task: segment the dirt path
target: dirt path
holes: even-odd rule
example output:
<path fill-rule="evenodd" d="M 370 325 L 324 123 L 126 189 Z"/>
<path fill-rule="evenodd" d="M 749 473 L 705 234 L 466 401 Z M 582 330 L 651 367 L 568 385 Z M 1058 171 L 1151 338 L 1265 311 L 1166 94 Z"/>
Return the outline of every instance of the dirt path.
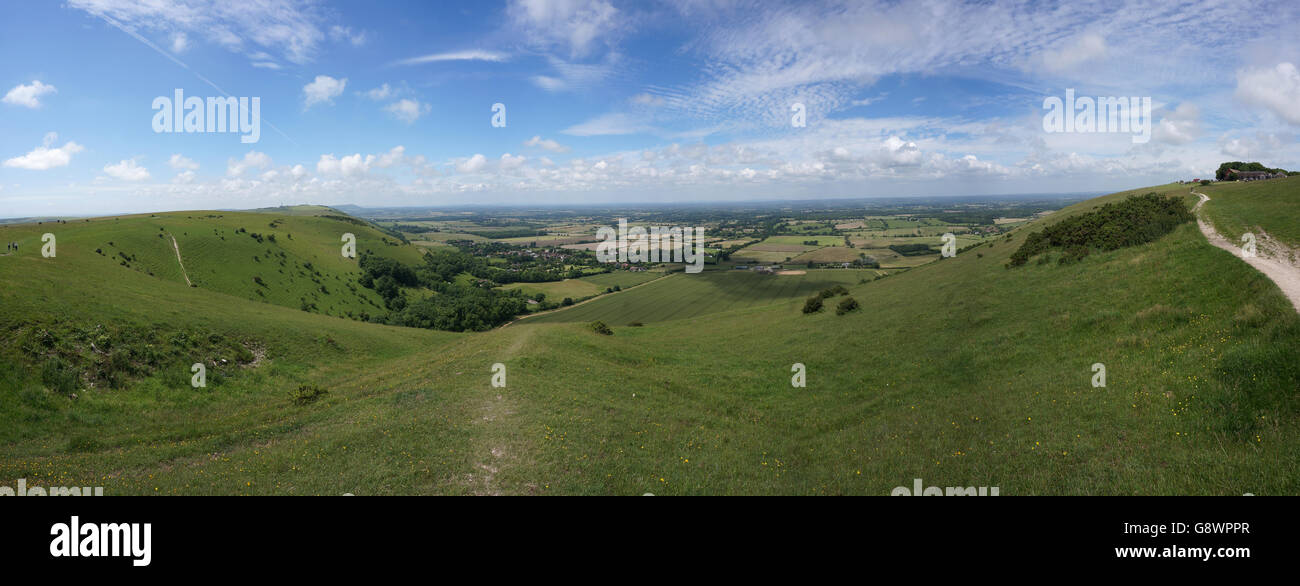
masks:
<path fill-rule="evenodd" d="M 506 388 L 488 387 L 480 397 L 479 416 L 475 423 L 479 430 L 470 452 L 476 455 L 473 471 L 469 472 L 466 479 L 472 494 L 480 496 L 497 496 L 511 492 L 503 488 L 496 478 L 500 472 L 516 463 L 521 457 L 527 459 L 527 449 L 518 434 L 518 427 L 513 418 L 515 412 L 514 399 L 507 370 Z M 514 338 L 503 353 L 490 359 L 503 364 L 509 363 L 525 349 L 535 333 L 535 329 L 523 328 L 510 333 Z"/>
<path fill-rule="evenodd" d="M 178 244 L 175 238 L 169 234 L 175 251 L 178 262 L 187 286 L 193 286 L 184 267 Z"/>
<path fill-rule="evenodd" d="M 1261 272 L 1275 282 L 1292 304 L 1296 311 L 1300 313 L 1300 269 L 1284 258 L 1284 253 L 1273 256 L 1266 256 L 1275 249 L 1286 249 L 1285 245 L 1273 241 L 1268 247 L 1263 244 L 1264 235 L 1257 245 L 1258 254 L 1251 257 L 1243 257 L 1241 248 L 1217 233 L 1212 226 L 1198 215 L 1197 222 L 1200 229 L 1210 243 L 1233 254 Z M 1204 194 L 1192 192 L 1201 199 L 1193 208 L 1194 212 L 1198 211 L 1210 198 Z M 1292 251 L 1285 251 L 1293 257 Z"/>

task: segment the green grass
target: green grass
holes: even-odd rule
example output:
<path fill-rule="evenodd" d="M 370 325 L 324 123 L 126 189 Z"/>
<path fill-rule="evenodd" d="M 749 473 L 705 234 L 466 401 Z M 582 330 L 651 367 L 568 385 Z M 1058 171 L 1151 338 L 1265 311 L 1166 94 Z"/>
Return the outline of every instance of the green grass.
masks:
<path fill-rule="evenodd" d="M 461 335 L 367 324 L 256 302 L 127 269 L 104 259 L 76 237 L 60 238 L 57 257 L 45 260 L 34 248 L 0 260 L 0 410 L 0 470 L 3 483 L 22 478 L 47 485 L 80 484 L 104 486 L 107 494 L 200 493 L 338 494 L 383 470 L 394 472 L 388 443 L 429 437 L 450 449 L 465 443 L 445 421 L 460 408 L 425 384 L 381 388 L 374 375 L 397 376 L 402 370 L 392 360 L 460 340 Z M 99 352 L 125 356 L 125 388 L 90 387 L 79 381 L 75 399 L 45 388 L 38 365 L 58 355 L 73 363 L 107 362 Z M 205 342 L 211 335 L 262 356 L 255 367 L 209 365 L 206 389 L 190 388 L 191 364 L 237 356 L 230 348 L 212 348 Z M 91 222 L 89 229 L 122 245 L 155 232 L 151 225 L 125 220 Z M 327 388 L 329 395 L 308 408 L 293 405 L 291 392 L 303 383 Z M 402 391 L 438 408 L 417 413 L 393 396 Z M 65 226 L 23 226 L 19 231 L 73 233 L 72 222 Z M 26 353 L 23 340 L 47 338 L 51 344 Z M 351 453 L 386 456 L 372 462 L 348 457 Z M 436 472 L 446 456 L 430 459 L 429 469 Z M 139 357 L 156 353 L 162 357 L 155 365 Z M 294 467 L 311 466 L 311 475 L 296 475 Z"/>
<path fill-rule="evenodd" d="M 1209 186 L 1195 186 L 1195 190 L 1212 198 L 1202 208 L 1205 214 L 1214 225 L 1217 231 L 1230 241 L 1240 243 L 1240 236 L 1246 232 L 1257 232 L 1261 230 L 1292 247 L 1300 246 L 1300 175 L 1285 178 L 1261 181 L 1216 183 Z"/>
<path fill-rule="evenodd" d="M 198 288 L 221 292 L 241 298 L 299 309 L 306 303 L 315 312 L 338 315 L 382 312 L 382 299 L 372 291 L 359 286 L 360 271 L 356 260 L 342 257 L 342 234 L 355 234 L 357 254 L 370 253 L 418 264 L 423 252 L 416 246 L 401 244 L 373 228 L 329 218 L 295 214 L 196 211 L 104 218 L 55 224 L 0 227 L 0 236 L 20 242 L 22 254 L 38 257 L 42 233 L 49 232 L 57 237 L 57 255 L 50 263 L 74 262 L 92 264 L 96 274 L 110 280 L 125 272 L 143 273 L 173 283 L 186 283 L 171 238 L 176 240 L 187 277 Z M 261 243 L 251 236 L 262 235 Z"/>
<path fill-rule="evenodd" d="M 696 274 L 674 274 L 628 291 L 597 299 L 581 305 L 530 318 L 527 323 L 585 322 L 600 320 L 615 326 L 636 322 L 653 323 L 671 320 L 689 319 L 712 313 L 760 307 L 802 298 L 837 284 L 855 284 L 864 278 L 874 278 L 874 271 L 842 270 L 814 270 L 802 275 L 760 275 L 750 271 L 728 270 L 707 271 Z"/>
<path fill-rule="evenodd" d="M 1091 255 L 1078 263 L 1003 268 L 1027 231 L 1128 194 L 1120 193 L 1080 204 L 969 251 L 861 285 L 845 271 L 774 277 L 723 271 L 671 276 L 576 307 L 479 334 L 447 334 L 358 323 L 246 300 L 120 267 L 74 245 L 52 262 L 25 245 L 22 254 L 0 260 L 0 416 L 0 483 L 105 486 L 107 494 L 408 494 L 885 494 L 917 477 L 932 485 L 999 486 L 1002 494 L 1294 494 L 1300 490 L 1300 432 L 1295 391 L 1300 385 L 1300 320 L 1274 285 L 1230 253 L 1209 246 L 1190 222 L 1146 245 Z M 158 327 L 170 352 L 177 331 L 209 332 L 267 352 L 258 367 L 220 369 L 207 390 L 189 389 L 187 360 L 135 377 L 126 389 L 81 389 L 76 400 L 46 388 L 41 370 L 20 344 L 34 327 L 72 333 L 96 325 Z M 862 308 L 845 315 L 800 313 L 804 295 L 782 288 L 829 281 L 838 274 Z M 311 404 L 296 405 L 293 394 L 304 383 L 328 392 Z M 599 336 L 586 326 L 606 311 L 615 335 Z M 790 387 L 791 363 L 807 365 L 807 388 Z M 491 364 L 508 366 L 508 387 L 491 388 Z M 71 333 L 55 346 L 75 357 L 87 352 Z M 1092 363 L 1107 365 L 1107 387 L 1092 388 Z M 1184 193 L 1187 187 L 1163 186 L 1130 191 Z M 642 316 L 643 328 L 623 325 Z"/>

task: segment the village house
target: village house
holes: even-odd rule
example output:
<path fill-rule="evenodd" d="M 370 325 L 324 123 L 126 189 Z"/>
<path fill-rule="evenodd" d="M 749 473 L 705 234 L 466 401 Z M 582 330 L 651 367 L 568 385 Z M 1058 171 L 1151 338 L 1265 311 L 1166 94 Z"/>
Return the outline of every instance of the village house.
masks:
<path fill-rule="evenodd" d="M 1241 171 L 1234 169 L 1229 169 L 1229 173 L 1236 176 L 1237 180 L 1243 181 L 1262 180 L 1286 177 L 1286 173 L 1275 173 L 1267 171 Z"/>

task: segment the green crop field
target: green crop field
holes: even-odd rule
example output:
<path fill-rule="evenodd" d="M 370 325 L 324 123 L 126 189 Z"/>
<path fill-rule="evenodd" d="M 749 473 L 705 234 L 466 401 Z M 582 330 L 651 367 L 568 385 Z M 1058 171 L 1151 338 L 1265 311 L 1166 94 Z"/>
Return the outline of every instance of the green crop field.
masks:
<path fill-rule="evenodd" d="M 860 258 L 860 254 L 869 254 L 867 251 L 856 248 L 852 248 L 841 246 L 828 246 L 822 248 L 807 252 L 797 256 L 791 260 L 791 264 L 801 264 L 809 262 L 821 263 L 842 262 L 851 262 Z"/>
<path fill-rule="evenodd" d="M 841 245 L 844 237 L 823 235 L 815 236 L 813 235 L 803 236 L 779 235 L 769 237 L 760 244 L 804 245 L 807 242 L 817 242 L 816 246 L 830 246 Z"/>
<path fill-rule="evenodd" d="M 780 277 L 724 270 L 676 274 L 576 306 L 477 334 L 454 334 L 383 326 L 314 314 L 217 290 L 224 278 L 201 269 L 217 260 L 235 225 L 183 219 L 199 212 L 91 221 L 78 236 L 72 224 L 7 226 L 2 232 L 23 242 L 20 253 L 0 258 L 0 474 L 2 479 L 40 479 L 42 484 L 103 486 L 108 494 L 884 494 L 916 477 L 934 485 L 999 486 L 1002 494 L 1294 494 L 1300 491 L 1300 319 L 1273 283 L 1231 254 L 1208 245 L 1191 222 L 1148 244 L 1093 254 L 1071 264 L 1006 265 L 1027 233 L 1131 194 L 1159 191 L 1193 200 L 1184 186 L 1160 186 L 1088 200 L 957 255 L 862 284 L 877 273 L 833 270 Z M 190 288 L 167 269 L 158 227 L 198 254 L 200 287 Z M 861 306 L 848 314 L 800 312 L 805 296 L 838 282 Z M 241 244 L 231 250 L 228 266 L 254 265 L 267 246 Z M 40 233 L 67 230 L 54 260 L 39 255 Z M 129 268 L 93 251 L 107 239 L 133 259 Z M 328 220 L 308 217 L 323 247 L 338 248 Z M 207 388 L 190 388 L 190 364 L 209 363 Z M 490 387 L 492 363 L 507 365 L 507 387 Z M 791 388 L 791 364 L 807 368 L 807 388 Z M 1106 385 L 1093 387 L 1093 364 L 1105 365 Z M 614 328 L 608 337 L 586 327 L 598 318 Z M 292 228 L 295 244 L 308 245 L 306 225 Z M 302 384 L 320 388 L 320 398 L 300 399 Z M 308 260 L 316 249 L 284 250 Z M 208 251 L 198 239 L 217 229 Z"/>
<path fill-rule="evenodd" d="M 628 288 L 663 276 L 662 272 L 641 271 L 641 272 L 616 271 L 555 282 L 531 283 L 514 283 L 501 287 L 505 289 L 519 289 L 530 295 L 542 292 L 548 300 L 559 301 L 566 297 L 577 300 L 599 294 L 612 287 Z"/>

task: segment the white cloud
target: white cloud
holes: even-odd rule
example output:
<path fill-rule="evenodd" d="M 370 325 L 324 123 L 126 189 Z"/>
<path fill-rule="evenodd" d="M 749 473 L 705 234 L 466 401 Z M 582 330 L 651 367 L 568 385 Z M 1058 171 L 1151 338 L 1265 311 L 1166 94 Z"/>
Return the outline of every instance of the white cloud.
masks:
<path fill-rule="evenodd" d="M 1238 72 L 1236 95 L 1245 102 L 1265 108 L 1292 125 L 1300 125 L 1300 72 L 1292 62 L 1282 62 L 1271 68 L 1260 68 L 1248 69 Z"/>
<path fill-rule="evenodd" d="M 401 164 L 406 161 L 405 152 L 405 146 L 399 145 L 389 150 L 389 152 L 382 154 L 375 158 L 374 166 L 381 168 L 386 168 L 395 166 Z"/>
<path fill-rule="evenodd" d="M 3 98 L 3 102 L 8 104 L 24 106 L 30 108 L 38 108 L 42 105 L 39 100 L 40 97 L 46 94 L 58 92 L 54 86 L 45 84 L 35 79 L 31 84 L 27 85 L 20 84 L 11 89 Z"/>
<path fill-rule="evenodd" d="M 428 113 L 431 109 L 430 104 L 423 104 L 416 100 L 408 99 L 402 99 L 383 108 L 388 112 L 398 119 L 408 124 L 414 123 L 421 116 Z"/>
<path fill-rule="evenodd" d="M 1048 71 L 1054 73 L 1060 73 L 1072 71 L 1088 63 L 1106 57 L 1108 50 L 1106 42 L 1101 35 L 1094 33 L 1084 33 L 1068 39 L 1059 49 L 1044 51 L 1040 57 L 1040 64 Z"/>
<path fill-rule="evenodd" d="M 1246 137 L 1230 137 L 1226 134 L 1219 139 L 1220 152 L 1239 160 L 1263 159 L 1269 156 L 1282 147 L 1286 143 L 1294 142 L 1295 137 L 1286 132 L 1282 134 L 1258 131 L 1254 138 Z"/>
<path fill-rule="evenodd" d="M 364 156 L 359 153 L 338 157 L 331 153 L 321 155 L 316 166 L 318 174 L 329 176 L 354 177 L 368 174 L 372 168 L 390 168 L 408 162 L 404 146 L 399 145 L 380 155 L 369 154 Z M 297 177 L 306 172 L 300 166 L 291 171 Z"/>
<path fill-rule="evenodd" d="M 171 49 L 173 53 L 184 53 L 190 46 L 189 38 L 185 32 L 178 31 L 172 34 L 171 39 Z"/>
<path fill-rule="evenodd" d="M 363 174 L 368 172 L 371 164 L 374 160 L 374 155 L 369 155 L 365 157 L 357 153 L 339 158 L 332 154 L 322 154 L 317 164 L 317 172 L 323 175 L 340 175 L 347 176 Z"/>
<path fill-rule="evenodd" d="M 469 158 L 456 163 L 456 169 L 461 173 L 475 173 L 484 169 L 486 165 L 487 161 L 485 156 L 481 154 L 475 154 Z"/>
<path fill-rule="evenodd" d="M 567 48 L 571 58 L 581 57 L 591 52 L 596 42 L 620 31 L 623 24 L 618 10 L 608 0 L 511 0 L 507 7 L 507 15 L 528 41 L 544 48 Z"/>
<path fill-rule="evenodd" d="M 494 51 L 482 50 L 466 50 L 462 51 L 448 52 L 430 54 L 404 59 L 394 62 L 394 65 L 411 65 L 451 61 L 473 61 L 502 62 L 510 59 L 507 54 Z"/>
<path fill-rule="evenodd" d="M 332 104 L 332 100 L 343 93 L 348 78 L 338 79 L 325 75 L 317 75 L 313 82 L 303 86 L 304 108 L 309 108 L 313 105 L 319 103 Z"/>
<path fill-rule="evenodd" d="M 367 91 L 365 94 L 367 98 L 378 101 L 386 99 L 392 96 L 394 92 L 388 83 L 383 83 L 381 86 Z"/>
<path fill-rule="evenodd" d="M 516 156 L 509 153 L 505 153 L 500 157 L 499 166 L 502 171 L 508 171 L 516 169 L 525 164 L 528 159 L 524 156 L 520 155 Z"/>
<path fill-rule="evenodd" d="M 264 153 L 256 151 L 250 151 L 241 159 L 228 159 L 227 176 L 232 178 L 242 176 L 247 169 L 264 169 L 270 167 L 272 163 L 271 157 Z"/>
<path fill-rule="evenodd" d="M 141 181 L 149 179 L 150 175 L 145 167 L 139 166 L 134 159 L 123 160 L 116 164 L 105 165 L 102 170 L 110 176 L 117 179 L 125 181 Z"/>
<path fill-rule="evenodd" d="M 1152 131 L 1152 138 L 1158 142 L 1177 145 L 1191 142 L 1200 136 L 1199 109 L 1194 104 L 1185 102 L 1172 111 L 1168 112 L 1154 127 Z"/>
<path fill-rule="evenodd" d="M 191 170 L 189 171 L 197 170 L 200 165 L 195 161 L 180 154 L 172 154 L 168 161 L 168 165 L 173 169 L 178 171 Z"/>
<path fill-rule="evenodd" d="M 4 167 L 17 168 L 32 170 L 47 170 L 53 168 L 67 166 L 70 162 L 72 155 L 85 149 L 82 146 L 72 141 L 66 142 L 62 147 L 50 148 L 57 138 L 57 133 L 51 132 L 46 135 L 43 141 L 43 145 L 34 149 L 26 154 L 21 156 L 5 160 L 3 164 Z"/>
<path fill-rule="evenodd" d="M 564 153 L 570 151 L 570 147 L 561 144 L 556 141 L 549 139 L 542 139 L 540 136 L 536 135 L 523 143 L 524 146 L 541 148 L 548 151 L 558 153 Z"/>

